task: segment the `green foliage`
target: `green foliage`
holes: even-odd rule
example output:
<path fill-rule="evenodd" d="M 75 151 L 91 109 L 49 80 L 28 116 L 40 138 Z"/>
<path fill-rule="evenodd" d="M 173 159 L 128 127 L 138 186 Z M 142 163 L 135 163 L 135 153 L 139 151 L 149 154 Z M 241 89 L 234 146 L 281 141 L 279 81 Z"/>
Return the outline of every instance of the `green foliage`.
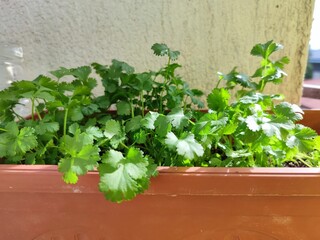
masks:
<path fill-rule="evenodd" d="M 280 44 L 270 41 L 253 47 L 251 54 L 262 59 L 258 68 L 252 75 L 242 74 L 235 67 L 228 74 L 218 73 L 218 82 L 207 97 L 208 111 L 199 111 L 204 105 L 200 99 L 204 92 L 197 89 L 190 89 L 188 85 L 175 71 L 182 66 L 175 62 L 181 52 L 172 50 L 165 44 L 155 44 L 151 47 L 155 55 L 167 57 L 167 64 L 156 71 L 152 71 L 137 73 L 133 67 L 123 61 L 113 60 L 109 66 L 97 63 L 72 69 L 62 68 L 51 72 L 53 78 L 41 75 L 32 81 L 23 80 L 15 82 L 7 89 L 0 91 L 0 156 L 5 163 L 40 164 L 57 164 L 64 181 L 71 184 L 77 183 L 79 177 L 94 169 L 98 169 L 100 176 L 99 188 L 106 198 L 114 202 L 119 202 L 131 199 L 148 188 L 151 177 L 156 175 L 156 166 L 268 167 L 283 167 L 290 162 L 316 167 L 320 166 L 320 138 L 313 130 L 297 123 L 303 116 L 303 111 L 296 105 L 280 101 L 282 97 L 276 94 L 270 95 L 262 93 L 267 84 L 277 84 L 283 81 L 285 74 L 283 69 L 289 58 L 283 57 L 275 61 L 271 59 L 273 53 L 283 48 Z M 30 118 L 26 119 L 15 112 L 15 107 L 24 98 L 29 99 L 32 104 L 30 111 Z M 97 85 L 97 80 L 91 76 L 94 70 L 104 87 L 104 94 L 95 97 L 92 91 Z M 231 90 L 235 91 L 236 101 L 231 102 Z M 225 82 L 225 87 L 219 87 L 221 82 Z"/>

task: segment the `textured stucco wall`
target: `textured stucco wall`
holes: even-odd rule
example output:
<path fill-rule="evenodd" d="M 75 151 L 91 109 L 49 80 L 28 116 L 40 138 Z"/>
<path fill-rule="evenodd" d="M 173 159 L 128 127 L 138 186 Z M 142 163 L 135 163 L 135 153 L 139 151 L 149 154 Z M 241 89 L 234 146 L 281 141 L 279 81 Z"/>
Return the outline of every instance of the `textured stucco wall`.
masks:
<path fill-rule="evenodd" d="M 281 54 L 287 55 L 291 60 L 291 64 L 286 69 L 289 76 L 284 84 L 271 89 L 286 94 L 289 101 L 299 102 L 301 91 L 301 84 L 306 63 L 306 57 L 312 19 L 314 0 L 161 0 L 91 0 L 66 0 L 62 1 L 48 0 L 0 0 L 0 27 L 1 31 L 0 42 L 4 43 L 11 42 L 20 44 L 24 50 L 24 68 L 25 78 L 32 78 L 41 73 L 56 69 L 60 66 L 73 67 L 90 63 L 94 61 L 107 64 L 114 58 L 125 61 L 135 66 L 137 70 L 151 69 L 160 64 L 163 60 L 153 56 L 150 47 L 154 42 L 165 42 L 173 49 L 181 51 L 180 63 L 185 67 L 179 72 L 194 87 L 198 87 L 207 91 L 212 87 L 216 78 L 215 71 L 228 72 L 233 66 L 237 66 L 240 71 L 252 73 L 256 66 L 256 59 L 248 54 L 254 44 L 272 39 L 285 45 L 285 49 Z"/>

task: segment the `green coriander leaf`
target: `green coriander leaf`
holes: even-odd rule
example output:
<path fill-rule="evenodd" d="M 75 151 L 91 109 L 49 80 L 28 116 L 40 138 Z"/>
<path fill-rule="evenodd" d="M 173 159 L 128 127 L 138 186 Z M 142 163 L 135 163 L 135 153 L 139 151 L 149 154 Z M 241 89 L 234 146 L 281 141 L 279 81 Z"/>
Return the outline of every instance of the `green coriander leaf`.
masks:
<path fill-rule="evenodd" d="M 105 154 L 102 158 L 103 163 L 99 165 L 100 181 L 99 186 L 100 190 L 105 194 L 106 199 L 110 200 L 114 202 L 120 202 L 124 200 L 129 200 L 135 197 L 137 194 L 142 192 L 149 184 L 148 167 L 148 163 L 147 159 L 143 157 L 142 153 L 137 149 L 130 147 L 127 154 L 125 158 L 120 151 L 111 150 Z"/>
<path fill-rule="evenodd" d="M 222 111 L 228 106 L 230 97 L 230 93 L 226 89 L 222 88 L 215 88 L 208 96 L 207 100 L 208 106 L 211 110 L 218 111 Z"/>
<path fill-rule="evenodd" d="M 172 51 L 169 49 L 168 55 L 171 60 L 177 60 L 180 54 L 180 52 L 178 51 Z"/>
<path fill-rule="evenodd" d="M 160 136 L 161 137 L 165 137 L 170 130 L 171 132 L 172 125 L 171 125 L 166 117 L 167 116 L 161 115 L 160 114 L 154 123 L 156 131 L 156 134 Z"/>
<path fill-rule="evenodd" d="M 120 123 L 112 119 L 112 120 L 107 121 L 105 125 L 105 127 L 104 136 L 108 138 L 109 139 L 110 139 L 121 132 L 121 128 Z"/>
<path fill-rule="evenodd" d="M 260 130 L 261 128 L 261 127 L 258 123 L 258 118 L 254 116 L 248 116 L 245 120 L 246 123 L 248 128 L 252 131 L 255 132 Z"/>
<path fill-rule="evenodd" d="M 63 178 L 66 183 L 75 183 L 76 178 L 75 175 L 77 176 L 86 174 L 88 170 L 93 170 L 97 166 L 97 162 L 101 159 L 99 155 L 100 150 L 97 146 L 93 145 L 93 141 L 91 137 L 86 133 L 81 133 L 79 128 L 77 129 L 73 137 L 67 135 L 61 138 L 61 150 L 64 156 L 59 162 L 58 167 L 60 172 L 64 173 Z"/>
<path fill-rule="evenodd" d="M 299 106 L 295 104 L 291 104 L 286 102 L 283 102 L 275 106 L 274 111 L 277 116 L 281 117 L 286 118 L 292 121 L 297 121 L 302 120 L 303 116 L 303 111 Z"/>
<path fill-rule="evenodd" d="M 59 129 L 59 123 L 57 122 L 50 122 L 42 121 L 38 121 L 38 123 L 36 127 L 35 128 L 36 133 L 41 135 L 46 133 L 48 132 L 53 133 L 58 131 Z"/>
<path fill-rule="evenodd" d="M 55 98 L 51 93 L 44 91 L 40 91 L 42 90 L 35 92 L 32 97 L 46 100 L 47 101 L 54 101 L 55 99 Z M 23 94 L 22 95 L 23 97 Z"/>
<path fill-rule="evenodd" d="M 119 71 L 127 74 L 133 74 L 134 72 L 134 68 L 128 64 L 124 62 L 116 60 L 117 59 L 113 59 L 112 61 L 112 65 L 110 67 L 110 71 L 119 72 Z M 112 74 L 111 75 L 112 77 Z"/>
<path fill-rule="evenodd" d="M 65 76 L 70 76 L 70 75 L 75 77 L 82 81 L 86 81 L 88 78 L 91 72 L 91 68 L 88 66 L 83 66 L 81 67 L 69 69 L 62 67 L 60 67 L 60 69 L 53 71 L 49 72 L 53 75 L 59 79 Z"/>
<path fill-rule="evenodd" d="M 66 171 L 63 176 L 63 181 L 64 179 L 65 183 L 70 184 L 76 184 L 78 181 L 78 177 L 76 173 L 69 170 L 70 171 Z"/>
<path fill-rule="evenodd" d="M 82 81 L 86 81 L 88 78 L 91 72 L 91 68 L 88 66 L 81 66 L 83 67 L 73 68 L 75 69 L 70 69 L 70 75 L 72 75 L 76 77 L 77 78 Z"/>
<path fill-rule="evenodd" d="M 116 104 L 117 112 L 120 115 L 130 115 L 131 113 L 131 107 L 130 103 L 123 101 L 121 101 Z"/>
<path fill-rule="evenodd" d="M 269 137 L 276 136 L 280 141 L 281 139 L 281 133 L 280 128 L 276 125 L 272 124 L 272 122 L 266 122 L 262 124 L 261 127 L 264 133 Z"/>
<path fill-rule="evenodd" d="M 298 124 L 294 130 L 294 135 L 289 136 L 287 141 L 286 144 L 289 148 L 297 148 L 302 152 L 308 152 L 314 149 L 315 145 L 314 138 L 318 136 L 316 132 L 312 129 Z"/>
<path fill-rule="evenodd" d="M 140 91 L 151 91 L 153 88 L 153 81 L 151 77 L 152 76 L 151 73 L 140 73 L 142 74 L 137 74 L 136 78 L 138 81 L 138 82 L 137 86 Z"/>
<path fill-rule="evenodd" d="M 158 112 L 154 112 L 150 111 L 150 113 L 149 111 L 141 121 L 141 125 L 146 128 L 149 129 L 155 129 L 155 122 L 160 114 Z"/>
<path fill-rule="evenodd" d="M 147 134 L 144 130 L 140 130 L 140 131 L 134 134 L 134 141 L 138 143 L 138 144 L 142 144 L 146 143 L 147 138 Z"/>
<path fill-rule="evenodd" d="M 286 119 L 278 118 L 276 119 L 264 121 L 264 123 L 262 123 L 261 127 L 263 131 L 268 137 L 275 136 L 280 140 L 282 139 L 281 132 L 282 129 L 286 130 L 290 130 L 294 128 L 294 125 L 292 121 Z"/>
<path fill-rule="evenodd" d="M 188 121 L 189 119 L 184 113 L 182 108 L 178 107 L 173 109 L 172 110 L 167 116 L 167 118 L 172 125 L 174 127 L 180 129 L 188 125 Z"/>
<path fill-rule="evenodd" d="M 251 51 L 251 54 L 255 56 L 259 56 L 264 58 L 268 58 L 272 53 L 283 48 L 284 47 L 280 44 L 275 43 L 271 40 L 264 44 L 258 44 L 253 47 Z"/>
<path fill-rule="evenodd" d="M 234 123 L 229 123 L 231 124 L 227 124 L 223 129 L 223 134 L 225 135 L 229 135 L 233 134 L 236 130 L 238 126 L 238 125 Z"/>
<path fill-rule="evenodd" d="M 193 132 L 196 134 L 204 135 L 204 136 L 218 131 L 219 130 L 225 127 L 228 121 L 228 117 L 224 117 L 223 115 L 220 116 L 215 112 L 211 113 L 207 113 L 200 118 L 199 121 L 196 122 L 193 128 Z"/>
<path fill-rule="evenodd" d="M 71 107 L 69 110 L 69 114 L 71 118 L 72 121 L 79 121 L 83 119 L 84 118 L 84 114 L 83 116 L 81 109 L 81 106 L 74 106 L 76 107 Z"/>
<path fill-rule="evenodd" d="M 273 156 L 277 159 L 284 160 L 286 156 L 286 152 L 284 150 L 278 149 L 274 149 L 270 146 L 265 146 L 264 148 L 263 146 L 263 151 L 268 154 Z"/>
<path fill-rule="evenodd" d="M 316 150 L 320 150 L 320 136 L 316 136 L 314 140 L 315 144 L 315 148 Z"/>
<path fill-rule="evenodd" d="M 199 157 L 203 155 L 204 154 L 204 150 L 201 144 L 200 144 L 194 139 L 194 135 L 189 133 L 184 137 L 182 139 L 178 139 L 174 133 L 173 132 L 169 132 L 166 136 L 165 143 L 171 148 L 176 150 L 178 154 L 186 158 L 191 160 L 197 156 Z"/>
<path fill-rule="evenodd" d="M 167 55 L 171 60 L 176 60 L 180 54 L 180 52 L 178 51 L 174 51 L 170 50 L 166 44 L 162 44 L 156 43 L 150 48 L 154 51 L 154 54 L 158 56 L 163 56 Z"/>
<path fill-rule="evenodd" d="M 239 158 L 248 157 L 252 155 L 253 154 L 249 152 L 248 153 L 246 149 L 242 149 L 238 150 L 227 149 L 226 154 L 229 158 Z"/>
<path fill-rule="evenodd" d="M 82 109 L 83 114 L 88 115 L 92 115 L 92 114 L 100 112 L 99 107 L 97 104 L 90 104 L 86 106 L 81 107 L 83 108 Z"/>
<path fill-rule="evenodd" d="M 113 120 L 108 120 L 105 125 L 104 136 L 110 140 L 110 144 L 115 148 L 117 148 L 119 144 L 125 140 L 125 135 L 120 123 L 112 119 Z"/>
<path fill-rule="evenodd" d="M 92 127 L 88 127 L 85 131 L 88 135 L 89 136 L 93 139 L 98 139 L 103 137 L 104 135 L 102 131 L 100 130 L 101 129 L 95 126 L 90 126 Z"/>
<path fill-rule="evenodd" d="M 164 56 L 168 54 L 169 49 L 167 45 L 165 44 L 163 44 L 155 43 L 151 48 L 154 52 L 155 55 L 160 56 Z"/>
<path fill-rule="evenodd" d="M 37 138 L 35 134 L 35 129 L 30 127 L 24 127 L 20 129 L 18 127 L 17 123 L 13 122 L 9 122 L 5 127 L 7 131 L 1 134 L 0 135 L 0 157 L 9 156 L 22 155 L 26 153 L 28 151 L 33 149 L 38 146 Z"/>
<path fill-rule="evenodd" d="M 132 132 L 137 130 L 141 128 L 141 123 L 140 123 L 142 118 L 143 117 L 139 115 L 132 118 L 126 123 L 125 127 L 125 131 L 128 132 Z"/>
<path fill-rule="evenodd" d="M 78 86 L 77 85 L 73 91 L 73 92 L 72 96 L 74 97 L 79 96 L 81 97 L 86 96 L 90 96 L 91 92 L 91 89 L 89 87 L 81 85 Z M 72 82 L 74 85 L 76 81 L 73 81 L 75 82 Z"/>
<path fill-rule="evenodd" d="M 66 68 L 62 67 L 60 67 L 60 69 L 54 71 L 50 71 L 51 74 L 59 79 L 63 77 L 63 76 L 70 75 L 70 70 Z"/>

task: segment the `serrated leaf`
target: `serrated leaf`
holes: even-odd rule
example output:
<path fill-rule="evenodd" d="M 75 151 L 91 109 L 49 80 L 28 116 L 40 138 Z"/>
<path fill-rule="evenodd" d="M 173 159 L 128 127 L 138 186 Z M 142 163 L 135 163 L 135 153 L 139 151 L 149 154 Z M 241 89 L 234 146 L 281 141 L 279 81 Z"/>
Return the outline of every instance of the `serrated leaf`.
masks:
<path fill-rule="evenodd" d="M 173 132 L 169 132 L 166 136 L 165 143 L 171 148 L 176 150 L 178 154 L 186 158 L 191 160 L 197 156 L 199 157 L 203 155 L 204 154 L 204 150 L 201 144 L 200 144 L 195 140 L 194 135 L 189 133 L 184 137 L 182 139 L 178 139 L 174 133 Z"/>
<path fill-rule="evenodd" d="M 141 152 L 137 149 L 130 147 L 127 154 L 125 158 L 122 153 L 114 150 L 110 150 L 103 156 L 102 161 L 103 163 L 99 165 L 100 180 L 99 187 L 104 194 L 107 199 L 116 202 L 120 202 L 125 200 L 129 200 L 135 197 L 137 194 L 142 192 L 149 185 L 148 166 L 148 162 L 143 156 Z"/>
<path fill-rule="evenodd" d="M 315 145 L 314 148 L 318 150 L 320 150 L 320 136 L 316 136 L 314 140 Z"/>
<path fill-rule="evenodd" d="M 245 120 L 247 126 L 251 131 L 255 132 L 260 130 L 261 128 L 262 127 L 258 124 L 258 120 L 257 117 L 253 116 L 248 116 Z"/>
<path fill-rule="evenodd" d="M 182 108 L 178 107 L 178 108 L 171 109 L 173 110 L 167 115 L 167 118 L 172 125 L 174 127 L 180 129 L 188 125 L 188 121 L 189 119 L 184 113 Z"/>
<path fill-rule="evenodd" d="M 222 88 L 216 88 L 208 95 L 207 102 L 208 106 L 211 110 L 218 111 L 222 111 L 228 106 L 230 97 L 230 93 L 226 89 Z"/>
<path fill-rule="evenodd" d="M 155 55 L 159 56 L 163 56 L 168 54 L 168 50 L 169 50 L 168 46 L 166 44 L 162 44 L 156 43 L 154 44 L 153 44 L 151 48 L 154 52 Z"/>
<path fill-rule="evenodd" d="M 141 125 L 146 128 L 149 129 L 155 129 L 155 122 L 160 114 L 158 112 L 154 112 L 150 111 L 150 113 L 149 111 L 141 121 Z"/>
<path fill-rule="evenodd" d="M 289 136 L 286 142 L 286 145 L 290 148 L 296 148 L 300 150 L 298 151 L 304 152 L 308 152 L 314 149 L 315 145 L 315 143 L 314 138 L 318 136 L 316 132 L 312 129 L 308 127 L 305 127 L 301 125 L 296 125 L 296 127 L 294 130 L 294 135 Z"/>
<path fill-rule="evenodd" d="M 151 91 L 153 88 L 153 81 L 151 77 L 152 76 L 151 73 L 141 73 L 136 75 L 137 83 L 139 84 L 135 84 L 135 87 L 137 87 L 139 91 Z"/>
<path fill-rule="evenodd" d="M 284 150 L 278 149 L 272 149 L 272 147 L 270 146 L 265 146 L 264 148 L 263 146 L 263 151 L 266 153 L 271 155 L 275 157 L 275 159 L 279 159 L 281 160 L 285 159 L 286 155 L 286 152 Z"/>
<path fill-rule="evenodd" d="M 178 51 L 171 51 L 169 48 L 169 52 L 168 55 L 171 60 L 177 60 L 180 54 L 180 52 Z"/>
<path fill-rule="evenodd" d="M 171 60 L 176 60 L 180 54 L 180 52 L 178 51 L 174 51 L 170 50 L 166 44 L 162 44 L 156 43 L 150 48 L 154 51 L 154 54 L 158 56 L 163 56 L 167 55 Z"/>
<path fill-rule="evenodd" d="M 120 143 L 125 139 L 125 135 L 119 122 L 116 121 L 112 119 L 113 120 L 108 120 L 105 125 L 104 136 L 108 138 L 110 140 L 110 144 L 115 148 L 117 148 Z"/>
<path fill-rule="evenodd" d="M 121 101 L 116 104 L 117 112 L 120 115 L 130 115 L 131 113 L 131 107 L 130 103 L 122 101 Z"/>
<path fill-rule="evenodd" d="M 79 121 L 83 119 L 84 117 L 84 116 L 81 110 L 81 106 L 74 106 L 76 107 L 71 107 L 69 110 L 69 114 L 72 121 Z"/>
<path fill-rule="evenodd" d="M 88 134 L 83 132 L 81 134 L 80 129 L 77 129 L 73 137 L 67 135 L 62 138 L 61 148 L 63 153 L 64 157 L 59 161 L 58 166 L 59 171 L 63 173 L 63 179 L 68 183 L 76 183 L 77 178 L 74 176 L 85 175 L 89 170 L 93 170 L 97 165 L 97 163 L 100 159 L 99 154 L 100 150 L 97 145 L 93 145 L 93 140 Z"/>
<path fill-rule="evenodd" d="M 196 134 L 205 135 L 203 136 L 216 132 L 221 129 L 226 125 L 228 121 L 228 117 L 220 116 L 218 116 L 218 114 L 214 112 L 212 113 L 208 113 L 202 116 L 195 124 L 193 128 L 193 132 Z"/>
<path fill-rule="evenodd" d="M 76 184 L 78 181 L 78 177 L 76 173 L 71 171 L 68 171 L 63 174 L 63 179 L 65 183 L 70 184 Z"/>
<path fill-rule="evenodd" d="M 141 128 L 141 123 L 140 123 L 142 118 L 143 117 L 139 115 L 132 118 L 127 122 L 125 126 L 125 130 L 126 132 L 130 132 L 135 131 Z"/>
<path fill-rule="evenodd" d="M 59 123 L 57 122 L 52 122 L 38 121 L 38 123 L 36 127 L 35 126 L 36 133 L 40 134 L 41 135 L 46 133 L 47 132 L 54 133 L 52 132 L 57 132 L 59 129 Z"/>
<path fill-rule="evenodd" d="M 113 59 L 112 61 L 112 65 L 110 66 L 110 70 L 112 71 L 119 72 L 120 69 L 120 72 L 124 72 L 125 73 L 130 74 L 134 73 L 134 68 L 125 62 L 116 60 L 117 59 Z M 111 75 L 112 77 L 112 74 Z"/>
<path fill-rule="evenodd" d="M 223 134 L 225 135 L 229 135 L 233 134 L 236 130 L 238 126 L 237 124 L 231 123 L 229 124 L 227 124 L 223 129 Z"/>
<path fill-rule="evenodd" d="M 120 123 L 112 119 L 112 120 L 107 121 L 105 125 L 105 129 L 104 133 L 105 137 L 108 137 L 106 138 L 110 139 L 114 136 L 120 133 L 121 132 L 121 128 Z"/>
<path fill-rule="evenodd" d="M 63 76 L 70 75 L 70 73 L 69 69 L 62 67 L 60 67 L 60 69 L 54 71 L 50 71 L 51 74 L 59 79 L 63 77 Z"/>
<path fill-rule="evenodd" d="M 104 135 L 100 128 L 99 128 L 95 126 L 90 126 L 92 127 L 88 127 L 85 131 L 88 135 L 89 136 L 93 139 L 98 139 L 103 137 Z"/>
<path fill-rule="evenodd" d="M 26 153 L 26 152 L 35 148 L 38 144 L 34 129 L 30 127 L 24 127 L 20 129 L 18 127 L 16 123 L 14 122 L 9 122 L 4 128 L 8 131 L 1 134 L 0 135 L 0 157 L 9 156 L 22 155 Z"/>
<path fill-rule="evenodd" d="M 245 149 L 235 150 L 229 149 L 226 151 L 226 155 L 230 158 L 237 158 L 248 157 L 252 155 L 253 154 L 249 152 Z"/>
<path fill-rule="evenodd" d="M 86 81 L 88 78 L 91 72 L 91 68 L 88 66 L 83 66 L 81 67 L 68 69 L 63 67 L 60 67 L 60 69 L 54 71 L 50 71 L 50 73 L 59 79 L 65 76 L 69 76 L 71 75 L 77 78 L 82 81 Z"/>
<path fill-rule="evenodd" d="M 275 106 L 274 111 L 277 116 L 283 117 L 288 119 L 292 121 L 298 121 L 303 119 L 303 111 L 299 106 L 295 104 L 291 104 L 287 102 L 283 102 Z"/>
<path fill-rule="evenodd" d="M 74 76 L 80 80 L 82 81 L 86 81 L 88 78 L 91 72 L 91 68 L 88 66 L 83 66 L 81 67 L 70 69 L 70 74 Z"/>
<path fill-rule="evenodd" d="M 140 130 L 140 131 L 134 134 L 134 141 L 139 144 L 143 144 L 146 143 L 147 139 L 147 134 L 144 130 Z"/>
<path fill-rule="evenodd" d="M 154 123 L 156 131 L 156 134 L 160 136 L 161 137 L 165 137 L 168 132 L 171 131 L 172 125 L 171 125 L 166 117 L 167 116 L 161 115 L 160 114 Z"/>
<path fill-rule="evenodd" d="M 278 50 L 283 48 L 283 46 L 281 44 L 275 43 L 271 40 L 272 41 L 269 41 L 264 44 L 258 44 L 253 47 L 251 51 L 251 54 L 255 56 L 260 56 L 264 58 L 268 58 L 272 53 Z"/>

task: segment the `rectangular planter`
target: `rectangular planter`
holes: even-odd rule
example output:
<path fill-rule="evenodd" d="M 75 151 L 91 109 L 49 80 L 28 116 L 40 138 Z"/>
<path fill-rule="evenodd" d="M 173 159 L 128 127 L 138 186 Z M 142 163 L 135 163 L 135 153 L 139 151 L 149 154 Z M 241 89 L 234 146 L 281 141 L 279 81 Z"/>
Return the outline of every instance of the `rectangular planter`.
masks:
<path fill-rule="evenodd" d="M 1 165 L 0 170 L 0 203 L 1 239 L 32 239 L 36 240 L 53 239 L 158 239 L 228 239 L 259 239 L 263 240 L 280 239 L 305 240 L 319 239 L 320 230 L 317 226 L 320 221 L 320 169 L 258 168 L 159 168 L 160 173 L 158 177 L 153 179 L 149 190 L 132 201 L 118 204 L 108 202 L 97 189 L 98 173 L 92 172 L 81 178 L 77 185 L 66 185 L 63 181 L 55 166 L 15 166 Z"/>

